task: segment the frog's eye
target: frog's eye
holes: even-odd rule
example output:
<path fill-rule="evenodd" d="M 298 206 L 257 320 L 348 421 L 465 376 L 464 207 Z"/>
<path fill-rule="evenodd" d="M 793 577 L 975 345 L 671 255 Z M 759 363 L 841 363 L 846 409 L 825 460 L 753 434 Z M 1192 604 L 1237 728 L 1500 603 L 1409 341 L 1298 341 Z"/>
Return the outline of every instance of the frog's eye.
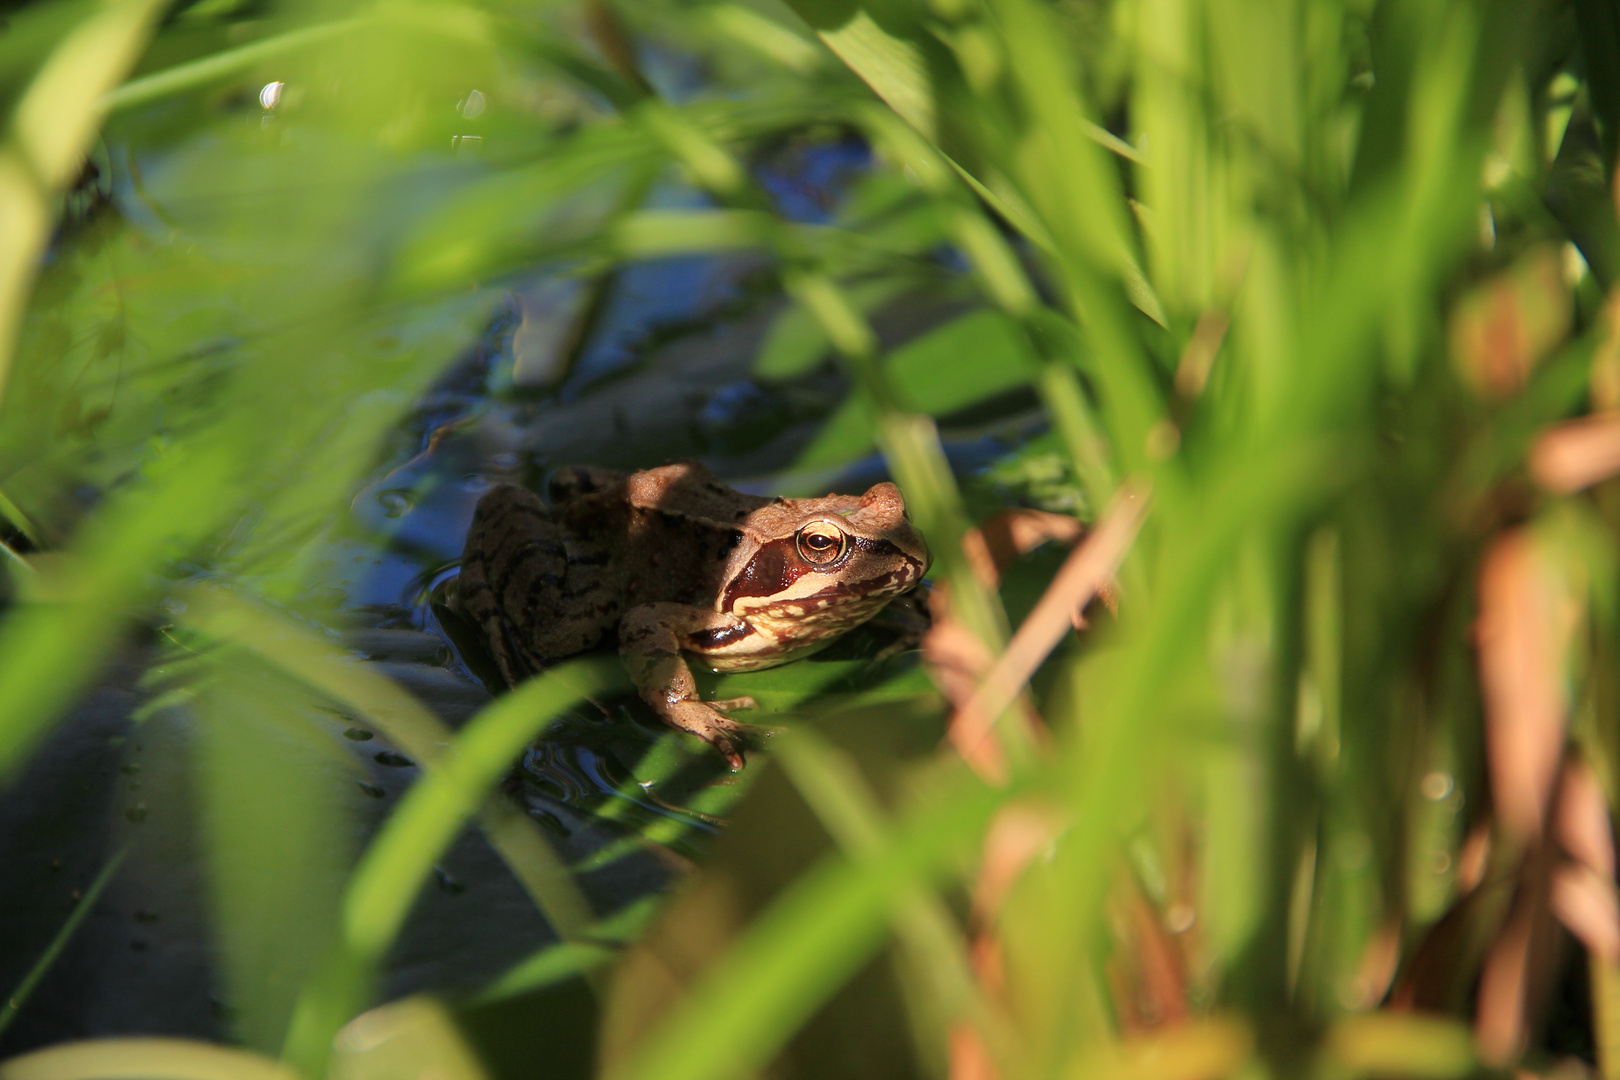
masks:
<path fill-rule="evenodd" d="M 797 537 L 797 545 L 800 556 L 807 562 L 816 566 L 826 566 L 838 560 L 845 550 L 846 544 L 845 534 L 834 526 L 824 522 L 814 522 L 801 529 Z"/>

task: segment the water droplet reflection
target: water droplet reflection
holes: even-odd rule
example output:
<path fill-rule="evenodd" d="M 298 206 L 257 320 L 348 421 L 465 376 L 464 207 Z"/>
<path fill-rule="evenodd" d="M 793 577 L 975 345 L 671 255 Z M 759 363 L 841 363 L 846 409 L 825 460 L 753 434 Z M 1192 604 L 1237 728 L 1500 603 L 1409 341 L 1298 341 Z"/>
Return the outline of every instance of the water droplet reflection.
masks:
<path fill-rule="evenodd" d="M 377 496 L 378 502 L 386 516 L 392 519 L 396 519 L 402 516 L 415 506 L 415 494 L 405 489 L 392 489 L 382 492 Z"/>
<path fill-rule="evenodd" d="M 283 81 L 272 81 L 264 86 L 259 93 L 258 98 L 262 108 L 266 111 L 272 111 L 279 105 L 285 85 Z"/>
<path fill-rule="evenodd" d="M 476 90 L 472 90 L 460 105 L 460 111 L 462 116 L 467 119 L 475 119 L 485 111 L 487 103 L 484 95 Z"/>
<path fill-rule="evenodd" d="M 1423 777 L 1420 787 L 1423 795 L 1431 801 L 1441 801 L 1448 797 L 1452 792 L 1454 784 L 1450 775 L 1442 771 L 1432 771 Z"/>

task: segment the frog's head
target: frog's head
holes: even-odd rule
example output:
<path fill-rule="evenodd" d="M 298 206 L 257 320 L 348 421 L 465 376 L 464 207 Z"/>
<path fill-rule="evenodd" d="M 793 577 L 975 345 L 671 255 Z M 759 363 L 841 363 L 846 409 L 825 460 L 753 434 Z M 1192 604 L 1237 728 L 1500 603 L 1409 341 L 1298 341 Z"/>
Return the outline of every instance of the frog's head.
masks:
<path fill-rule="evenodd" d="M 767 609 L 776 619 L 803 619 L 815 624 L 841 624 L 843 629 L 872 615 L 890 599 L 914 586 L 928 569 L 930 558 L 926 543 L 907 517 L 903 496 L 895 485 L 884 481 L 860 496 L 831 495 L 821 499 L 780 499 L 753 512 L 743 524 L 743 539 L 730 556 L 719 609 L 741 617 Z"/>

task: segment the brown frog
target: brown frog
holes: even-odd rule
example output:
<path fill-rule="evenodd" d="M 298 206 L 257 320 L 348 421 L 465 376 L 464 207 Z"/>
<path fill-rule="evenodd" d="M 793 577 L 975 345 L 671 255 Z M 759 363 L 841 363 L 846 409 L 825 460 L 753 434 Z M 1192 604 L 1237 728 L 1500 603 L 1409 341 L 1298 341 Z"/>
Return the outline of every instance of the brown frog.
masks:
<path fill-rule="evenodd" d="M 512 685 L 563 657 L 594 647 L 615 631 L 621 656 L 642 697 L 667 724 L 711 742 L 736 769 L 743 767 L 738 724 L 724 713 L 757 706 L 751 697 L 702 702 L 683 653 L 723 672 L 758 670 L 807 656 L 878 613 L 890 600 L 915 586 L 930 565 L 927 546 L 907 518 L 902 493 L 891 483 L 876 484 L 863 495 L 802 500 L 745 495 L 719 482 L 701 464 L 683 463 L 629 474 L 578 468 L 563 470 L 550 483 L 551 507 L 525 488 L 501 484 L 485 494 L 477 506 L 462 560 L 457 604 L 483 631 L 503 678 Z"/>

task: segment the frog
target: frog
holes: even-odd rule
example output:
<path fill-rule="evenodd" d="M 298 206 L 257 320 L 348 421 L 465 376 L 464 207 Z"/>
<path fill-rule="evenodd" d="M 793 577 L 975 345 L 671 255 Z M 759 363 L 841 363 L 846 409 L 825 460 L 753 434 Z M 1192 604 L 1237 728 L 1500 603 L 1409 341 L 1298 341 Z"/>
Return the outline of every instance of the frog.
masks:
<path fill-rule="evenodd" d="M 749 727 L 726 714 L 758 707 L 753 697 L 702 701 L 689 662 L 696 661 L 717 672 L 748 672 L 810 656 L 877 615 L 894 599 L 917 589 L 931 562 L 927 543 L 910 520 L 903 495 L 891 481 L 874 484 L 861 495 L 791 498 L 746 494 L 721 482 L 699 462 L 683 462 L 629 473 L 573 466 L 558 470 L 549 481 L 549 505 L 527 487 L 506 483 L 489 488 L 475 508 L 462 555 L 455 605 L 480 631 L 502 679 L 510 687 L 564 659 L 614 640 L 637 693 L 665 724 L 712 744 L 734 771 L 742 769 Z"/>

